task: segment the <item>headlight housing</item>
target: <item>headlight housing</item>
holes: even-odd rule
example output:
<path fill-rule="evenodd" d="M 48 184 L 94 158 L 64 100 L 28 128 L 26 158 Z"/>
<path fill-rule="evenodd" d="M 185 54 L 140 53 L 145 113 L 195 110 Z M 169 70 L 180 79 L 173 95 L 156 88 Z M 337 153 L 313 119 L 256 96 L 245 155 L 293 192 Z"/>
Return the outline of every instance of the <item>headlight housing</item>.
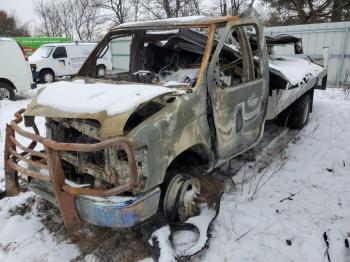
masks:
<path fill-rule="evenodd" d="M 130 176 L 130 171 L 128 163 L 127 155 L 125 151 L 121 149 L 117 149 L 113 147 L 108 149 L 106 163 L 107 164 L 116 171 L 118 177 L 117 179 L 118 183 L 122 184 L 127 182 Z M 147 155 L 147 149 L 148 148 L 145 147 L 135 150 L 135 158 L 137 167 L 137 171 L 140 183 L 142 184 L 142 181 L 145 181 L 149 176 L 148 162 Z"/>

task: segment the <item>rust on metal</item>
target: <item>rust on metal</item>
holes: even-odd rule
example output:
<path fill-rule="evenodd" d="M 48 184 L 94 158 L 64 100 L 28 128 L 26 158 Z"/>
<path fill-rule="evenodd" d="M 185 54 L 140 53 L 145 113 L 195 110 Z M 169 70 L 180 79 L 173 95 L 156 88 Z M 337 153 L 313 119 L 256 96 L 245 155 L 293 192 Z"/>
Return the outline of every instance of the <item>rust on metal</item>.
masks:
<path fill-rule="evenodd" d="M 204 76 L 207 65 L 209 62 L 210 56 L 211 54 L 214 41 L 216 26 L 215 24 L 211 24 L 209 27 L 208 36 L 208 40 L 205 49 L 199 73 L 198 72 L 198 77 L 195 88 L 199 88 L 199 87 L 202 83 L 203 76 Z"/>
<path fill-rule="evenodd" d="M 5 184 L 6 196 L 13 196 L 18 195 L 20 191 L 19 190 L 18 175 L 15 169 L 12 168 L 8 161 L 9 160 L 11 155 L 10 150 L 11 149 L 15 150 L 15 146 L 11 140 L 10 139 L 11 136 L 14 137 L 15 133 L 13 129 L 12 129 L 10 125 L 7 125 L 6 128 L 5 146 L 4 157 L 4 162 L 5 180 Z"/>
<path fill-rule="evenodd" d="M 68 231 L 73 231 L 78 228 L 81 223 L 75 206 L 74 197 L 78 195 L 95 196 L 105 197 L 119 194 L 132 189 L 137 182 L 138 178 L 137 168 L 133 146 L 125 137 L 117 137 L 109 139 L 93 144 L 65 143 L 60 143 L 40 136 L 39 131 L 32 118 L 27 125 L 33 128 L 34 133 L 23 130 L 18 124 L 22 122 L 24 109 L 20 109 L 15 115 L 16 118 L 6 128 L 5 154 L 4 155 L 6 188 L 6 196 L 18 195 L 19 191 L 18 178 L 17 172 L 29 177 L 52 183 L 53 191 L 65 225 Z M 84 152 L 94 152 L 114 146 L 122 148 L 126 153 L 131 176 L 127 182 L 110 189 L 80 188 L 72 187 L 65 182 L 64 172 L 59 155 L 59 151 Z M 15 137 L 15 133 L 31 140 L 31 144 L 27 147 L 23 146 Z M 41 143 L 45 147 L 45 152 L 40 152 L 33 150 L 37 143 Z M 20 165 L 19 162 L 24 162 L 29 166 L 35 168 L 32 170 Z M 48 175 L 38 172 L 37 169 L 48 170 Z M 20 153 L 16 151 L 16 146 L 23 151 Z"/>
<path fill-rule="evenodd" d="M 125 30 L 136 29 L 141 29 L 145 28 L 150 29 L 154 28 L 155 29 L 165 29 L 169 27 L 188 28 L 194 27 L 201 28 L 205 28 L 214 25 L 237 20 L 241 19 L 237 16 L 223 16 L 221 17 L 199 17 L 198 19 L 190 20 L 183 20 L 179 19 L 178 21 L 170 20 L 172 21 L 163 20 L 159 20 L 139 22 L 135 22 L 122 24 L 111 29 L 111 31 Z"/>
<path fill-rule="evenodd" d="M 47 159 L 47 155 L 45 153 L 39 152 L 24 146 L 23 145 L 19 143 L 19 141 L 14 138 L 16 137 L 10 136 L 10 138 L 9 138 L 16 146 L 17 147 L 23 151 L 23 152 L 27 152 L 27 153 L 32 155 L 35 156 L 42 158 Z"/>
<path fill-rule="evenodd" d="M 41 180 L 46 182 L 50 182 L 51 180 L 49 176 L 41 174 L 41 173 L 30 170 L 20 166 L 17 164 L 11 159 L 10 158 L 7 162 L 10 168 L 20 173 L 33 178 Z M 6 182 L 7 184 L 7 181 Z M 7 189 L 6 190 L 7 192 Z"/>
<path fill-rule="evenodd" d="M 64 223 L 68 231 L 75 231 L 80 226 L 81 222 L 76 209 L 74 201 L 74 196 L 62 190 L 62 186 L 65 184 L 65 180 L 63 168 L 62 168 L 58 153 L 57 151 L 48 147 L 45 147 L 48 157 L 48 167 L 51 180 L 53 188 L 54 195 L 61 213 Z"/>

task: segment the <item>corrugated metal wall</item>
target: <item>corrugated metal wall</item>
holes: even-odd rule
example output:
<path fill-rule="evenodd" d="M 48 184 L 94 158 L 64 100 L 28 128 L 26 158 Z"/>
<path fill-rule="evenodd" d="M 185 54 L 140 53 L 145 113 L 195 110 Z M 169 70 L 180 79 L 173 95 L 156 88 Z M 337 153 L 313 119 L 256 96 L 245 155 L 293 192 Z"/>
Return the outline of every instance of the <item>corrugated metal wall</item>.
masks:
<path fill-rule="evenodd" d="M 275 27 L 269 27 L 265 28 L 265 35 L 273 36 L 285 33 L 301 37 L 303 41 L 304 53 L 314 57 L 322 57 L 323 53 L 322 52 L 323 47 L 329 47 L 328 76 L 328 87 L 350 87 L 350 22 L 339 22 L 335 23 L 329 23 L 313 24 Z"/>

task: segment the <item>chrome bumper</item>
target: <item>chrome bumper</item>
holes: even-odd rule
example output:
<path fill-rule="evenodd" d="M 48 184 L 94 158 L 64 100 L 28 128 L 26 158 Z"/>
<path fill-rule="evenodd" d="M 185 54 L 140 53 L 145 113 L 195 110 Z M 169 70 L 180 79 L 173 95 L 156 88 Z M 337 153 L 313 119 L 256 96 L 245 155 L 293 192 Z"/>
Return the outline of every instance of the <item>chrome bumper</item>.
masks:
<path fill-rule="evenodd" d="M 158 187 L 153 190 L 144 194 L 131 197 L 111 196 L 113 197 L 98 197 L 78 196 L 75 201 L 76 207 L 80 218 L 85 221 L 98 226 L 117 228 L 124 228 L 131 227 L 139 223 L 156 214 L 160 197 L 160 189 Z"/>

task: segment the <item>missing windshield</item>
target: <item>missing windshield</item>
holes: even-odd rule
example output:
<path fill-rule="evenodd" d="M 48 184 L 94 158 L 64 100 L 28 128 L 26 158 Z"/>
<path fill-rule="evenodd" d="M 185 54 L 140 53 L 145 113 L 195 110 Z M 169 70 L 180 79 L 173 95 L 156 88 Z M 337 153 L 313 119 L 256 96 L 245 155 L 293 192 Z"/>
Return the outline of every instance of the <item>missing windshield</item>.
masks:
<path fill-rule="evenodd" d="M 106 68 L 105 80 L 154 84 L 171 87 L 184 86 L 194 86 L 196 82 L 201 64 L 207 40 L 207 30 L 198 31 L 194 29 L 181 29 L 169 31 L 141 30 L 128 32 L 112 33 L 102 41 L 95 54 L 93 53 L 90 58 L 90 62 L 85 64 L 78 76 L 87 77 L 98 78 L 96 73 L 92 75 L 93 65 L 97 65 L 99 59 L 103 59 L 108 60 L 109 68 Z"/>

